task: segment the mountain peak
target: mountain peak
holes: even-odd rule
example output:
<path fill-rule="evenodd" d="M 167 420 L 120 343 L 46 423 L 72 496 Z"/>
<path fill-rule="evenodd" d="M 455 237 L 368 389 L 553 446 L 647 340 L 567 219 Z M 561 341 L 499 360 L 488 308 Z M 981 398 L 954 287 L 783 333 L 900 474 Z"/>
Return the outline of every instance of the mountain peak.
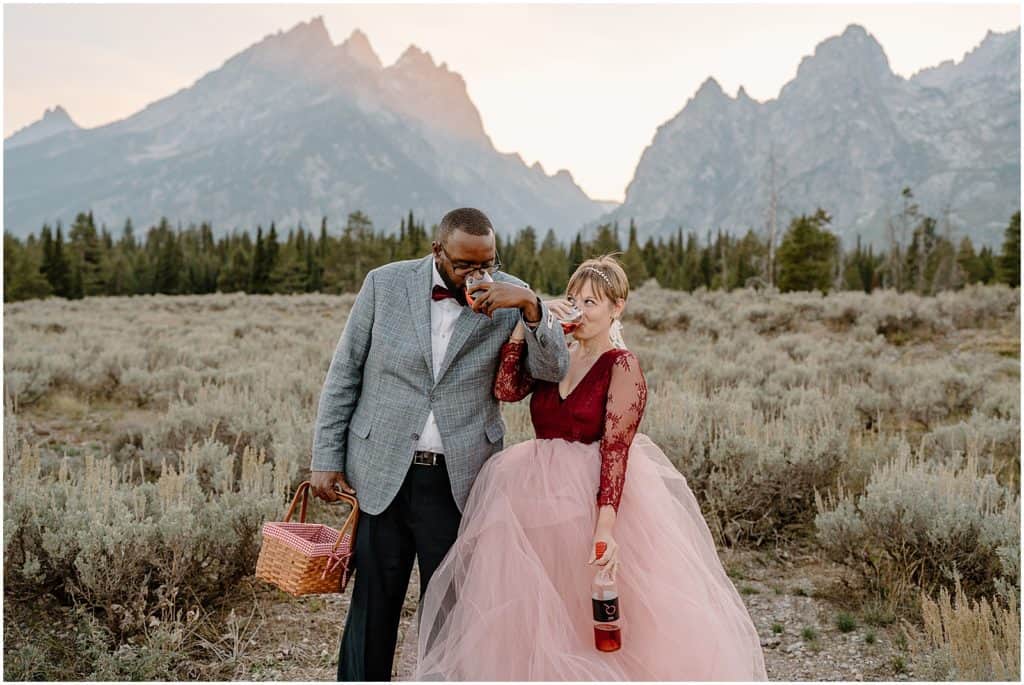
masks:
<path fill-rule="evenodd" d="M 330 41 L 329 34 L 326 28 L 322 15 L 318 15 L 305 22 L 300 22 L 287 31 L 278 31 L 278 34 L 300 38 L 309 38 L 321 40 L 325 39 Z"/>
<path fill-rule="evenodd" d="M 269 34 L 261 41 L 228 61 L 251 59 L 258 64 L 280 68 L 293 68 L 298 65 L 316 61 L 319 57 L 332 49 L 333 45 L 322 18 L 318 15 L 307 22 L 300 22 L 286 31 L 279 30 L 273 34 Z"/>
<path fill-rule="evenodd" d="M 862 25 L 854 23 L 847 26 L 841 35 L 841 37 L 850 40 L 855 40 L 860 41 L 872 39 L 870 35 Z"/>
<path fill-rule="evenodd" d="M 379 57 L 373 49 L 368 37 L 358 28 L 353 30 L 349 37 L 337 48 L 346 55 L 353 61 L 362 66 L 375 71 L 380 70 L 383 66 Z"/>
<path fill-rule="evenodd" d="M 322 16 L 317 15 L 307 22 L 300 22 L 287 31 L 278 31 L 275 37 L 281 37 L 290 44 L 307 43 L 311 49 L 320 48 L 327 46 L 333 46 Z"/>
<path fill-rule="evenodd" d="M 724 97 L 725 94 L 719 82 L 713 77 L 709 76 L 701 85 L 698 89 L 695 95 L 695 98 L 711 96 L 718 97 Z"/>
<path fill-rule="evenodd" d="M 57 106 L 45 110 L 41 121 L 57 123 L 65 123 L 75 128 L 79 127 L 75 124 L 65 109 L 60 105 L 55 105 Z"/>
<path fill-rule="evenodd" d="M 804 57 L 798 68 L 797 79 L 803 77 L 809 80 L 849 79 L 852 74 L 873 82 L 893 75 L 886 55 L 880 43 L 860 24 L 849 24 L 841 35 L 829 37 L 817 45 L 812 56 Z"/>
<path fill-rule="evenodd" d="M 4 148 L 7 149 L 39 141 L 59 133 L 72 130 L 78 130 L 82 128 L 76 124 L 64 108 L 60 104 L 45 110 L 41 119 L 26 126 L 15 132 L 4 141 Z"/>
<path fill-rule="evenodd" d="M 432 69 L 436 66 L 430 53 L 422 50 L 415 45 L 411 44 L 402 54 L 394 65 L 396 68 L 407 69 L 420 69 L 427 68 Z"/>
<path fill-rule="evenodd" d="M 709 107 L 713 109 L 717 107 L 718 103 L 725 102 L 729 100 L 718 81 L 713 77 L 708 77 L 700 86 L 691 99 L 689 104 L 695 105 L 700 108 Z"/>

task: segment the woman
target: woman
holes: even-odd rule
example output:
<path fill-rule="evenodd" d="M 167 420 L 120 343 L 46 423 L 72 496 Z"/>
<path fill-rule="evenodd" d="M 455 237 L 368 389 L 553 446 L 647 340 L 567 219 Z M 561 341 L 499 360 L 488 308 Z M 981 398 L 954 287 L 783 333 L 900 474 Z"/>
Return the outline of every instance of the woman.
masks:
<path fill-rule="evenodd" d="M 417 680 L 765 680 L 766 674 L 758 636 L 740 597 L 721 566 L 709 529 L 685 480 L 656 445 L 637 430 L 646 405 L 647 387 L 636 356 L 622 345 L 619 322 L 629 290 L 623 268 L 610 256 L 582 263 L 567 284 L 567 299 L 551 306 L 556 315 L 573 304 L 583 311 L 581 323 L 573 334 L 570 369 L 560 384 L 529 378 L 520 328 L 504 346 L 494 392 L 500 401 L 517 401 L 532 393 L 530 409 L 537 438 L 507 448 L 490 459 L 478 475 L 465 508 L 457 539 L 432 578 L 420 607 Z M 595 649 L 590 587 L 599 566 L 618 580 L 623 646 L 616 652 L 601 652 Z M 598 541 L 607 549 L 599 558 L 594 550 Z"/>

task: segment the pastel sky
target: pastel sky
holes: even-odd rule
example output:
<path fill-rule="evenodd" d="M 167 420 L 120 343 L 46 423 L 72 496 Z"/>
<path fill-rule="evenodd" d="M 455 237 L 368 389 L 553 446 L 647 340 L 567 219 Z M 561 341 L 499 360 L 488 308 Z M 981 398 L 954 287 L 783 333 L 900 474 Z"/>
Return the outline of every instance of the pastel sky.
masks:
<path fill-rule="evenodd" d="M 592 198 L 621 201 L 640 156 L 660 125 L 675 115 L 709 75 L 733 97 L 741 84 L 755 100 L 773 99 L 795 74 L 800 60 L 825 38 L 841 33 L 850 22 L 863 25 L 882 45 L 896 74 L 906 76 L 947 59 L 959 60 L 992 30 L 1001 32 L 1021 26 L 1019 4 L 820 4 L 468 5 L 464 4 L 126 5 L 4 4 L 4 137 L 40 118 L 47 107 L 62 104 L 79 125 L 93 127 L 128 116 L 151 102 L 186 87 L 262 37 L 321 14 L 335 44 L 342 42 L 356 27 L 363 30 L 386 65 L 392 63 L 410 43 L 418 45 L 465 78 L 469 92 L 497 149 L 519 153 L 529 165 L 538 160 L 549 173 L 565 167 Z"/>

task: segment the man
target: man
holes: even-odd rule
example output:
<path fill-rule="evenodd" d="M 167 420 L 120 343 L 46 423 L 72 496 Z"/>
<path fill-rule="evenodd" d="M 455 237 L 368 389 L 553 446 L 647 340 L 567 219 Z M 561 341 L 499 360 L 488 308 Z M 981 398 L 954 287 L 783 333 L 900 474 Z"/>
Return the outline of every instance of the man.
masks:
<path fill-rule="evenodd" d="M 414 559 L 419 559 L 421 599 L 430 578 L 454 542 L 471 485 L 486 460 L 503 448 L 504 425 L 493 389 L 500 349 L 520 320 L 527 326 L 527 366 L 535 378 L 557 382 L 567 373 L 569 358 L 562 329 L 543 303 L 522 281 L 500 272 L 493 227 L 481 211 L 465 207 L 448 213 L 441 221 L 431 254 L 423 258 L 391 263 L 368 272 L 331 360 L 319 403 L 312 450 L 311 481 L 314 495 L 329 502 L 337 499 L 336 487 L 358 497 L 361 513 L 356 533 L 355 566 L 351 603 L 339 651 L 338 679 L 346 681 L 390 680 L 399 621 Z M 494 281 L 474 290 L 470 307 L 463 289 L 467 277 L 492 272 Z"/>

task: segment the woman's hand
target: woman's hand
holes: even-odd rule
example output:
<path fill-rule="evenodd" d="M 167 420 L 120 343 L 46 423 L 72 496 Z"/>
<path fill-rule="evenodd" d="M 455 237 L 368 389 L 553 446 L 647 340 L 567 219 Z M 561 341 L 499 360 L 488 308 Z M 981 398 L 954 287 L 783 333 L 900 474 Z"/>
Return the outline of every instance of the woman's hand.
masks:
<path fill-rule="evenodd" d="M 616 577 L 618 565 L 618 546 L 610 530 L 600 525 L 595 532 L 593 542 L 591 546 L 591 556 L 587 563 L 590 565 L 606 566 L 613 581 Z M 597 547 L 598 543 L 603 543 L 607 546 L 604 552 L 599 558 L 597 555 Z"/>
<path fill-rule="evenodd" d="M 607 570 L 613 580 L 617 574 L 618 564 L 618 546 L 612 533 L 617 516 L 617 512 L 612 505 L 601 505 L 599 508 L 593 541 L 591 548 L 591 557 L 587 564 L 592 565 L 596 563 L 599 566 L 608 566 Z M 605 551 L 598 557 L 597 548 L 598 543 L 604 543 Z"/>
<path fill-rule="evenodd" d="M 562 299 L 545 300 L 545 304 L 550 312 L 557 318 L 561 320 L 565 320 L 571 317 L 575 307 L 566 299 L 562 298 Z"/>
<path fill-rule="evenodd" d="M 510 342 L 521 342 L 525 340 L 525 327 L 522 321 L 518 321 L 510 337 Z"/>

